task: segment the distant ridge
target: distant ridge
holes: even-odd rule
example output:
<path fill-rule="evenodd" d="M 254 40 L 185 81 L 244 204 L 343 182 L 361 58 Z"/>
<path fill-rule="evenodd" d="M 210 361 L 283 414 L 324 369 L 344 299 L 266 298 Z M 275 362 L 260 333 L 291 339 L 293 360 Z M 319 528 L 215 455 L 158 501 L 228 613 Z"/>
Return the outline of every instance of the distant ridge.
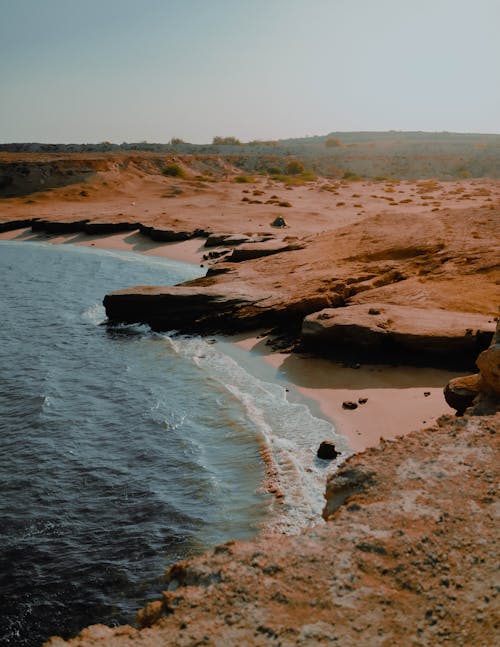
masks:
<path fill-rule="evenodd" d="M 256 140 L 234 144 L 194 144 L 180 140 L 176 143 L 145 142 L 124 142 L 120 144 L 114 143 L 108 141 L 96 143 L 57 143 L 23 142 L 0 143 L 0 152 L 95 152 L 132 151 L 170 152 L 174 151 L 185 152 L 226 151 L 230 149 L 260 149 L 264 147 L 301 146 L 324 144 L 330 138 L 338 139 L 341 145 L 356 144 L 360 145 L 374 142 L 423 143 L 461 143 L 500 146 L 500 134 L 478 133 L 458 133 L 445 131 L 439 132 L 415 131 L 333 131 L 325 135 L 319 135 L 273 140 Z"/>
<path fill-rule="evenodd" d="M 434 177 L 441 179 L 458 179 L 487 177 L 500 179 L 500 134 L 405 131 L 394 131 L 338 132 L 332 131 L 326 135 L 242 143 L 233 137 L 219 137 L 216 144 L 192 144 L 175 138 L 171 143 L 136 142 L 116 144 L 109 142 L 79 144 L 15 143 L 0 144 L 0 153 L 35 154 L 65 156 L 69 154 L 129 154 L 144 153 L 170 156 L 215 155 L 248 173 L 282 173 L 288 159 L 298 159 L 307 170 L 319 175 L 335 178 L 379 178 L 414 179 Z"/>

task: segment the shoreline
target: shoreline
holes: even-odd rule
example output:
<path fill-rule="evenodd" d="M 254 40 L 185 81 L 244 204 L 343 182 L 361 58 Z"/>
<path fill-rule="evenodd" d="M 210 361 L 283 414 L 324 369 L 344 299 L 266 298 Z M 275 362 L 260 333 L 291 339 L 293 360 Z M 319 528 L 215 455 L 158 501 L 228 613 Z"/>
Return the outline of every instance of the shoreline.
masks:
<path fill-rule="evenodd" d="M 203 264 L 203 255 L 204 251 L 202 239 L 198 238 L 175 242 L 155 242 L 143 235 L 138 230 L 109 234 L 90 234 L 80 233 L 54 234 L 34 232 L 29 228 L 24 228 L 0 232 L 0 240 L 39 242 L 46 242 L 52 244 L 68 244 L 129 252 L 143 255 L 154 256 L 199 265 Z"/>
<path fill-rule="evenodd" d="M 272 377 L 283 385 L 296 390 L 308 405 L 313 415 L 324 418 L 333 424 L 337 433 L 346 437 L 352 450 L 357 453 L 378 445 L 381 440 L 391 440 L 435 423 L 440 416 L 455 414 L 444 399 L 443 389 L 449 380 L 465 373 L 438 369 L 407 366 L 374 365 L 368 364 L 352 368 L 329 359 L 296 353 L 273 352 L 266 344 L 264 338 L 241 335 L 230 339 L 238 348 L 265 362 L 273 370 Z M 357 403 L 357 408 L 353 410 L 343 408 L 344 401 Z M 358 400 L 367 398 L 361 405 Z"/>
<path fill-rule="evenodd" d="M 443 389 L 450 379 L 468 373 L 408 366 L 372 365 L 367 364 L 355 369 L 325 358 L 297 353 L 285 353 L 272 351 L 263 338 L 254 333 L 218 337 L 228 352 L 227 342 L 245 353 L 238 358 L 247 370 L 250 366 L 245 355 L 259 358 L 263 365 L 253 369 L 261 377 L 263 371 L 273 380 L 297 392 L 310 408 L 312 414 L 325 419 L 333 425 L 337 433 L 346 437 L 352 450 L 357 453 L 378 445 L 381 439 L 390 440 L 435 423 L 440 416 L 454 413 L 444 400 Z M 205 251 L 201 239 L 195 238 L 184 241 L 165 243 L 152 241 L 137 231 L 95 235 L 81 233 L 49 234 L 34 232 L 27 228 L 0 232 L 0 240 L 43 242 L 54 244 L 69 244 L 128 252 L 164 258 L 203 266 L 202 256 Z M 354 402 L 358 407 L 353 410 L 343 408 L 343 402 Z M 358 400 L 365 398 L 367 402 L 361 405 Z M 271 368 L 271 372 L 264 371 L 264 365 Z"/>

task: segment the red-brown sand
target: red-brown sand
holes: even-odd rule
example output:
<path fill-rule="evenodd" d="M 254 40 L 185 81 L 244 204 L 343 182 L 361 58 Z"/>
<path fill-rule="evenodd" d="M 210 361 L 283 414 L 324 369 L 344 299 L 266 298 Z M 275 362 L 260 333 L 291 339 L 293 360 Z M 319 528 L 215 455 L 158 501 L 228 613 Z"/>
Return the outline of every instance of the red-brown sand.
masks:
<path fill-rule="evenodd" d="M 321 413 L 332 421 L 337 431 L 347 437 L 353 450 L 360 451 L 378 445 L 381 438 L 390 440 L 432 424 L 442 415 L 455 413 L 444 400 L 443 388 L 451 378 L 464 374 L 439 369 L 412 367 L 399 367 L 380 365 L 363 365 L 358 368 L 352 368 L 327 359 L 291 353 L 272 352 L 265 344 L 265 340 L 251 336 L 238 339 L 235 343 L 242 349 L 255 353 L 275 368 L 277 379 L 286 384 L 317 404 Z M 343 408 L 343 402 L 354 402 L 358 407 L 353 410 Z"/>

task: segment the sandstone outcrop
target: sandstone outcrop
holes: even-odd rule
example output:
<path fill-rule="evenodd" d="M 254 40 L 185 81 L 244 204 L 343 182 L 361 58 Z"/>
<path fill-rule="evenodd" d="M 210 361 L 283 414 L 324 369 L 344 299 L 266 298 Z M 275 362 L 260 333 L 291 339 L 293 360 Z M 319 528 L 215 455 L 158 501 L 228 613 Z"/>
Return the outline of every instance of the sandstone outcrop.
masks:
<path fill-rule="evenodd" d="M 452 365 L 471 365 L 479 352 L 490 344 L 495 327 L 494 318 L 475 314 L 409 307 L 380 303 L 369 303 L 323 310 L 307 316 L 302 324 L 302 338 L 306 347 L 320 347 L 331 354 L 341 354 L 354 351 L 357 357 L 375 358 L 379 360 L 421 362 L 447 361 Z"/>
<path fill-rule="evenodd" d="M 159 287 L 141 286 L 120 290 L 107 295 L 103 301 L 109 321 L 120 323 L 145 323 L 155 330 L 171 330 L 194 331 L 203 330 L 209 327 L 215 329 L 225 323 L 235 310 L 254 305 L 253 300 L 235 292 L 208 287 L 202 288 L 184 285 Z"/>
<path fill-rule="evenodd" d="M 181 231 L 170 229 L 162 229 L 151 226 L 140 224 L 139 227 L 141 233 L 146 236 L 155 241 L 168 242 L 176 242 L 186 240 L 197 237 L 207 237 L 207 232 L 202 229 L 196 229 L 192 231 Z"/>
<path fill-rule="evenodd" d="M 468 376 L 455 378 L 448 383 L 444 390 L 444 395 L 447 402 L 452 408 L 456 409 L 458 415 L 463 415 L 465 412 L 482 415 L 500 410 L 500 319 L 497 323 L 497 328 L 489 348 L 480 353 L 476 363 L 480 373 Z"/>
<path fill-rule="evenodd" d="M 239 245 L 243 243 L 251 242 L 251 237 L 246 235 L 223 234 L 221 233 L 210 233 L 205 242 L 205 247 L 229 246 Z"/>
<path fill-rule="evenodd" d="M 250 234 L 252 235 L 241 234 L 210 233 L 205 242 L 205 247 L 230 246 L 237 246 L 245 244 L 261 243 L 270 240 L 274 238 L 272 234 Z"/>
<path fill-rule="evenodd" d="M 235 248 L 226 260 L 229 262 L 240 262 L 248 260 L 294 250 L 301 249 L 305 246 L 297 242 L 290 242 L 275 240 L 268 240 L 270 241 L 248 244 L 243 244 Z"/>

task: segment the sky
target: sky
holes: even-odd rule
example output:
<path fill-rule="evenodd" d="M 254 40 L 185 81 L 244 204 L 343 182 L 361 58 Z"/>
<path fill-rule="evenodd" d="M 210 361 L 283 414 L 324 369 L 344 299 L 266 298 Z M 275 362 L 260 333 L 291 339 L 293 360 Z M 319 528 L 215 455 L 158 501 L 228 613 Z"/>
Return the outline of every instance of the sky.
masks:
<path fill-rule="evenodd" d="M 322 135 L 333 131 L 406 130 L 500 133 L 500 0 L 0 0 L 0 142 L 167 142 L 174 136 L 193 143 L 209 143 L 214 136 L 234 136 L 243 141 Z"/>

